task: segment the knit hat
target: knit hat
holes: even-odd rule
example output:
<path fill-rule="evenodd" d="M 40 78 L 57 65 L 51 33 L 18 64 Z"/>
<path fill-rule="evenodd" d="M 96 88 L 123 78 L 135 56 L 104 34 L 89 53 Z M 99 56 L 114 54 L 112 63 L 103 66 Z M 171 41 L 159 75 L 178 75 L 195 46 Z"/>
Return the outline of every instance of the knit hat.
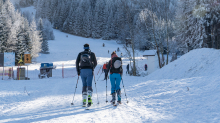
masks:
<path fill-rule="evenodd" d="M 87 44 L 84 44 L 84 49 L 90 49 L 90 48 L 89 44 L 85 43 Z"/>

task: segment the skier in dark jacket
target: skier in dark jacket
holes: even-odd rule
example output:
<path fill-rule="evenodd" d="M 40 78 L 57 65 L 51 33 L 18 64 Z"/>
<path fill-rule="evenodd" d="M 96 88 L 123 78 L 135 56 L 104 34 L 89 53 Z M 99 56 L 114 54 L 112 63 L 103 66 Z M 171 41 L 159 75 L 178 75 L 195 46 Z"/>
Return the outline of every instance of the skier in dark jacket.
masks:
<path fill-rule="evenodd" d="M 120 57 L 119 58 L 115 52 L 114 51 L 111 55 L 111 60 L 109 61 L 107 71 L 109 72 L 110 69 L 110 73 L 111 89 L 112 98 L 111 102 L 114 104 L 115 104 L 116 98 L 116 94 L 117 92 L 118 102 L 119 103 L 121 103 L 121 92 L 120 85 L 121 79 L 123 72 L 122 65 L 122 61 Z"/>
<path fill-rule="evenodd" d="M 126 68 L 127 68 L 126 75 L 128 73 L 129 75 L 129 63 Z"/>
<path fill-rule="evenodd" d="M 91 106 L 92 102 L 92 93 L 93 91 L 92 86 L 93 72 L 96 66 L 97 66 L 97 62 L 95 54 L 90 50 L 89 44 L 85 44 L 84 47 L 84 51 L 79 53 L 76 62 L 76 69 L 79 77 L 80 76 L 81 76 L 82 84 L 83 84 L 82 91 L 83 102 L 83 106 L 86 106 L 87 94 L 87 90 L 88 92 L 88 107 Z"/>
<path fill-rule="evenodd" d="M 145 64 L 145 71 L 147 71 L 147 64 Z"/>

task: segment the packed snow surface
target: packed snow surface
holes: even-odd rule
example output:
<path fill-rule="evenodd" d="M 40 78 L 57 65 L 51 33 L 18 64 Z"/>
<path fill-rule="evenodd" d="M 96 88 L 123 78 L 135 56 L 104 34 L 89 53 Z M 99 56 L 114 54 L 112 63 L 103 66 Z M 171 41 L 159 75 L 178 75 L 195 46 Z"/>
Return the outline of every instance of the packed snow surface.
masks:
<path fill-rule="evenodd" d="M 220 100 L 219 96 L 220 90 L 220 74 L 220 51 L 212 49 L 199 49 L 191 51 L 163 68 L 145 77 L 134 77 L 125 74 L 126 66 L 129 62 L 128 58 L 123 57 L 123 65 L 124 71 L 123 80 L 125 91 L 121 82 L 122 96 L 122 105 L 114 107 L 108 102 L 106 104 L 106 81 L 102 81 L 104 77 L 99 70 L 103 64 L 110 59 L 110 53 L 120 47 L 120 52 L 117 52 L 120 57 L 121 53 L 125 54 L 122 45 L 117 44 L 116 41 L 107 41 L 96 39 L 78 37 L 55 30 L 54 31 L 57 40 L 49 41 L 50 54 L 42 54 L 36 59 L 35 63 L 29 65 L 29 75 L 32 80 L 9 80 L 5 79 L 0 81 L 0 123 L 26 123 L 30 122 L 39 123 L 76 123 L 80 122 L 111 123 L 115 122 L 122 123 L 149 123 L 153 122 L 160 123 L 194 123 L 198 122 L 205 123 L 215 123 L 220 122 Z M 91 51 L 95 53 L 98 61 L 98 65 L 94 71 L 95 76 L 93 84 L 93 105 L 90 111 L 82 107 L 82 97 L 81 93 L 82 85 L 81 78 L 76 77 L 75 62 L 76 58 L 79 52 L 83 51 L 83 45 L 89 42 Z M 41 79 L 37 77 L 40 64 L 45 62 L 54 63 L 57 67 L 53 72 L 53 77 Z M 146 60 L 142 60 L 143 53 L 139 51 L 137 59 L 139 68 L 142 72 Z M 108 79 L 107 84 L 107 100 L 111 101 L 110 88 L 110 83 Z M 68 71 L 63 73 L 68 76 L 62 79 L 62 65 Z M 72 99 L 76 88 L 76 94 L 74 100 Z M 126 91 L 127 99 L 126 101 L 125 92 Z M 105 43 L 105 47 L 101 46 Z M 73 101 L 74 105 L 70 105 Z"/>

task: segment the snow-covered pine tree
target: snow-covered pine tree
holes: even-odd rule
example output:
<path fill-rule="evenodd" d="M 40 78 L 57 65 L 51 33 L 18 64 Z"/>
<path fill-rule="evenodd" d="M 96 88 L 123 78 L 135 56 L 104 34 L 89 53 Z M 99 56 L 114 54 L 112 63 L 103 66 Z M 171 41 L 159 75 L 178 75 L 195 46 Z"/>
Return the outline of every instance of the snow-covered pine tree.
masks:
<path fill-rule="evenodd" d="M 37 28 L 39 31 L 40 32 L 39 35 L 43 37 L 40 38 L 42 39 L 41 42 L 42 42 L 41 53 L 45 53 L 45 54 L 49 53 L 48 43 L 47 36 L 45 32 L 44 23 L 43 25 L 43 20 L 40 18 L 38 22 Z"/>
<path fill-rule="evenodd" d="M 219 49 L 220 47 L 220 35 L 219 37 L 220 31 L 219 29 L 220 25 L 220 20 L 219 22 L 220 16 L 220 4 L 218 0 L 203 0 L 205 1 L 200 1 L 200 5 L 197 10 L 200 10 L 199 13 L 204 13 L 205 11 L 204 22 L 204 26 L 206 34 L 206 37 L 204 38 L 204 42 L 207 43 L 207 47 L 211 48 L 215 48 Z"/>
<path fill-rule="evenodd" d="M 68 16 L 69 14 L 70 4 L 71 6 L 70 2 L 72 1 L 67 0 L 63 0 L 59 3 L 60 11 L 59 15 L 57 19 L 58 23 L 57 27 L 62 30 L 63 24 Z"/>
<path fill-rule="evenodd" d="M 75 29 L 74 30 L 75 35 L 82 36 L 83 22 L 83 13 L 82 15 L 83 11 L 82 7 L 79 7 L 82 6 L 82 2 L 81 2 L 78 8 L 75 10 L 75 16 L 74 27 L 71 27 Z"/>
<path fill-rule="evenodd" d="M 113 22 L 114 17 L 112 8 L 110 7 L 114 6 L 110 4 L 112 4 L 112 1 L 107 1 L 107 4 L 105 5 L 104 16 L 105 21 L 103 21 L 107 23 L 103 26 L 103 29 L 102 38 L 105 40 L 113 39 L 114 37 L 114 20 Z"/>
<path fill-rule="evenodd" d="M 37 28 L 34 18 L 30 25 L 30 31 L 29 35 L 30 33 L 31 45 L 31 57 L 34 58 L 38 57 L 39 56 L 39 52 L 41 52 L 41 40 L 42 40 L 41 36 L 39 36 L 40 33 L 37 29 Z"/>
<path fill-rule="evenodd" d="M 43 19 L 43 25 L 45 37 L 46 40 L 54 40 L 55 38 L 53 31 L 53 28 L 51 22 L 50 23 L 48 19 Z"/>
<path fill-rule="evenodd" d="M 86 37 L 91 37 L 92 31 L 92 22 L 93 18 L 92 13 L 91 4 L 89 7 L 85 12 L 85 16 L 83 18 L 83 23 L 84 21 L 83 28 L 83 36 Z"/>
<path fill-rule="evenodd" d="M 0 9 L 0 40 L 1 38 L 0 46 L 1 52 L 15 52 L 16 56 L 16 62 L 18 62 L 21 58 L 21 54 L 22 56 L 25 52 L 30 51 L 32 56 L 33 57 L 37 57 L 39 52 L 40 52 L 41 45 L 39 36 L 39 32 L 36 29 L 36 27 L 35 20 L 31 21 L 34 22 L 31 24 L 32 28 L 30 28 L 28 20 L 21 16 L 21 14 L 17 11 L 16 13 L 12 4 L 9 0 L 6 0 L 4 4 L 1 4 Z"/>
<path fill-rule="evenodd" d="M 15 52 L 16 57 L 15 55 L 16 65 L 21 58 L 21 56 L 23 57 L 25 52 L 30 52 L 29 48 L 30 46 L 30 42 L 31 40 L 29 34 L 30 36 L 29 31 L 30 31 L 29 24 L 28 20 L 26 18 L 22 17 L 20 13 L 16 11 L 15 16 L 17 18 L 11 29 L 11 34 L 9 39 L 11 40 L 7 41 L 10 43 L 10 47 L 8 47 L 9 52 Z M 15 36 L 12 35 L 14 35 L 13 32 L 15 29 L 16 38 L 10 38 Z M 13 40 L 16 39 L 15 41 Z"/>
<path fill-rule="evenodd" d="M 119 39 L 123 43 L 125 43 L 125 39 L 129 37 L 129 27 L 128 20 L 131 20 L 133 25 L 135 25 L 137 20 L 139 11 L 136 10 L 140 9 L 144 9 L 149 8 L 149 1 L 141 0 L 137 1 L 129 0 L 126 1 L 122 0 L 77 0 L 68 1 L 50 0 L 44 1 L 45 7 L 42 7 L 42 4 L 39 4 L 43 0 L 38 0 L 39 5 L 37 8 L 37 12 L 39 10 L 36 15 L 36 17 L 40 17 L 45 18 L 46 14 L 50 22 L 54 25 L 53 27 L 61 30 L 68 33 L 85 37 L 90 37 L 108 39 Z M 160 5 L 160 9 L 164 9 L 163 4 L 164 4 L 161 0 L 152 1 L 153 10 L 156 14 L 156 16 L 161 16 L 162 21 L 166 15 L 158 13 L 156 8 Z M 132 13 L 132 17 L 128 19 L 126 15 L 128 11 Z M 130 5 L 127 8 L 123 7 L 124 2 L 126 2 Z M 169 4 L 175 0 L 168 0 Z M 146 6 L 143 6 L 142 3 L 146 3 Z M 45 14 L 41 12 L 44 10 Z"/>
<path fill-rule="evenodd" d="M 91 29 L 93 29 L 92 33 L 92 37 L 95 38 L 101 38 L 102 36 L 102 31 L 104 31 L 103 29 L 104 27 L 102 26 L 106 25 L 104 21 L 104 16 L 105 12 L 104 14 L 105 1 L 99 0 L 100 1 L 96 1 L 94 17 L 92 24 L 93 28 Z"/>
<path fill-rule="evenodd" d="M 25 11 L 22 13 L 23 17 L 25 17 L 28 21 L 30 24 L 32 22 L 33 16 L 30 12 L 31 11 Z"/>
<path fill-rule="evenodd" d="M 8 24 L 7 23 L 7 16 L 5 7 L 2 0 L 1 2 L 0 0 L 0 52 L 2 53 L 6 51 L 6 46 L 8 37 L 9 29 L 10 29 Z"/>
<path fill-rule="evenodd" d="M 79 5 L 78 6 L 78 1 L 74 1 L 74 3 L 72 0 L 71 5 L 71 6 L 69 14 L 63 25 L 62 31 L 72 34 L 76 34 L 74 26 L 75 26 L 76 16 L 75 12 L 76 14 L 76 9 L 77 9 Z"/>
<path fill-rule="evenodd" d="M 53 22 L 53 14 L 57 6 L 58 2 L 58 0 L 47 0 L 47 3 L 49 3 L 49 7 L 47 7 L 47 17 L 50 22 Z"/>
<path fill-rule="evenodd" d="M 30 30 L 29 21 L 25 18 L 23 18 L 22 26 L 23 24 L 22 28 L 24 28 L 22 30 L 24 31 L 25 45 L 25 52 L 26 52 L 30 53 L 31 51 L 31 43 L 30 34 Z"/>
<path fill-rule="evenodd" d="M 207 47 L 207 43 L 205 42 L 204 41 L 204 37 L 206 37 L 204 25 L 203 25 L 205 21 L 204 18 L 205 15 L 203 16 L 202 17 L 195 13 L 195 11 L 199 11 L 201 10 L 197 10 L 197 6 L 201 6 L 194 0 L 189 0 L 185 1 L 179 1 L 176 16 L 176 38 L 178 42 L 179 47 L 186 47 L 187 50 L 183 52 L 188 52 L 189 50 L 203 47 Z"/>
<path fill-rule="evenodd" d="M 42 11 L 44 11 L 44 10 L 43 6 L 44 2 L 43 0 L 39 0 L 35 3 L 36 7 L 36 12 L 35 17 L 36 19 L 44 16 Z"/>
<path fill-rule="evenodd" d="M 19 26 L 19 28 L 17 29 L 21 29 L 17 32 L 17 40 L 16 44 L 15 59 L 15 63 L 18 63 L 20 59 L 24 59 L 22 58 L 24 55 L 24 54 L 27 50 L 25 45 L 26 45 L 25 37 L 25 33 L 23 29 L 22 29 L 23 28 Z"/>
<path fill-rule="evenodd" d="M 92 31 L 92 22 L 93 18 L 92 13 L 92 9 L 91 2 L 88 0 L 84 0 L 82 4 L 81 3 L 82 7 L 81 5 L 84 14 L 86 15 L 82 17 L 84 24 L 82 26 L 82 36 L 85 37 L 91 37 Z"/>

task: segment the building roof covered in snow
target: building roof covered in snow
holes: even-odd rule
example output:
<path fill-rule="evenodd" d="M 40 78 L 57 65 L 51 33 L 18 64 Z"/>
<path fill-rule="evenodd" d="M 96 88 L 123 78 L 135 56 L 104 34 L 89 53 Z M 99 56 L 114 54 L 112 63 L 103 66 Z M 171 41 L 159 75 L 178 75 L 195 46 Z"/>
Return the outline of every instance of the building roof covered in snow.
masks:
<path fill-rule="evenodd" d="M 155 56 L 157 52 L 157 50 L 146 50 L 145 52 L 144 50 L 143 57 L 150 56 Z"/>

